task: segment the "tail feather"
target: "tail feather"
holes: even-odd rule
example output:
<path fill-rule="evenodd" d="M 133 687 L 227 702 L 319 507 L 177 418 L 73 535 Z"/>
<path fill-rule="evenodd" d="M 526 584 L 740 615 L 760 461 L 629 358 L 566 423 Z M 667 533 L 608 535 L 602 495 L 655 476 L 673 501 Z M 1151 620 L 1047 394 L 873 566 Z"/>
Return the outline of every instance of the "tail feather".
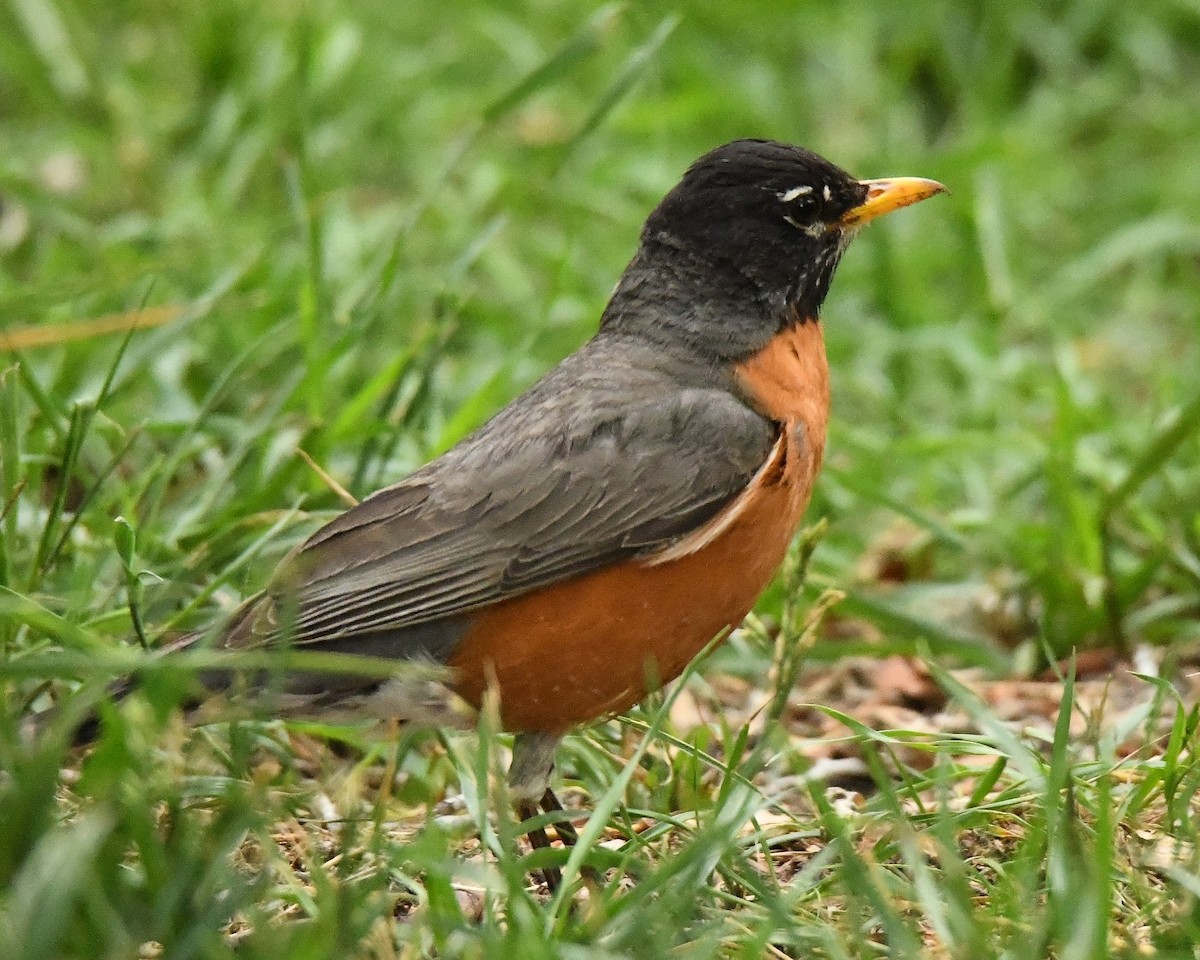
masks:
<path fill-rule="evenodd" d="M 102 728 L 102 721 L 100 711 L 93 707 L 71 733 L 71 746 L 82 747 L 92 744 L 99 736 Z M 105 699 L 118 704 L 131 695 L 138 687 L 138 678 L 136 673 L 116 679 L 105 690 Z M 184 635 L 161 646 L 155 652 L 156 656 L 170 656 L 193 646 L 207 635 L 203 631 Z M 184 710 L 194 709 L 201 701 L 199 697 L 189 697 L 181 705 Z M 57 711 L 49 711 L 39 723 L 39 728 L 43 728 L 57 716 Z"/>

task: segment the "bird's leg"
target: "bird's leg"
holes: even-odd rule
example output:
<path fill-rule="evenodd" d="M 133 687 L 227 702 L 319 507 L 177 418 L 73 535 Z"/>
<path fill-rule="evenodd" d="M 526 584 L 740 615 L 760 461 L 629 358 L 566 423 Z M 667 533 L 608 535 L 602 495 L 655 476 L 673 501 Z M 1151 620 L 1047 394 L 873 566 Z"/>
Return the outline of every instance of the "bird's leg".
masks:
<path fill-rule="evenodd" d="M 564 819 L 555 823 L 555 830 L 564 846 L 573 847 L 579 838 L 574 826 L 569 820 Z M 540 806 L 544 812 L 563 812 L 564 808 L 556 795 L 551 788 L 547 787 L 540 800 Z"/>
<path fill-rule="evenodd" d="M 516 735 L 508 777 L 510 791 L 516 803 L 519 816 L 525 821 L 537 816 L 543 808 L 547 811 L 563 809 L 548 784 L 553 770 L 555 753 L 561 739 L 558 735 L 536 732 L 526 732 Z M 555 867 L 546 867 L 541 874 L 548 888 L 554 893 L 561 884 L 561 871 Z M 539 827 L 529 831 L 530 844 L 536 849 L 550 847 L 550 841 L 544 829 Z M 561 825 L 556 825 L 560 838 L 564 837 Z M 546 797 L 552 798 L 553 806 L 547 806 Z M 573 835 L 574 829 L 567 825 Z"/>
<path fill-rule="evenodd" d="M 564 819 L 555 823 L 555 829 L 561 842 L 567 847 L 574 847 L 578 840 L 578 833 L 573 824 L 568 820 Z M 542 797 L 540 802 L 542 809 L 546 812 L 560 812 L 564 810 L 555 793 L 548 787 Z M 581 868 L 581 874 L 585 880 L 592 888 L 597 889 L 603 886 L 603 879 L 600 873 L 594 868 L 584 864 Z"/>
<path fill-rule="evenodd" d="M 540 872 L 543 880 L 551 894 L 557 892 L 562 882 L 561 870 L 553 866 L 546 866 Z M 529 831 L 527 835 L 531 845 L 535 849 L 541 849 L 550 847 L 551 843 L 544 829 L 539 827 Z M 537 803 L 532 801 L 522 801 L 517 804 L 518 814 L 522 821 L 526 821 L 538 815 L 540 811 Z"/>

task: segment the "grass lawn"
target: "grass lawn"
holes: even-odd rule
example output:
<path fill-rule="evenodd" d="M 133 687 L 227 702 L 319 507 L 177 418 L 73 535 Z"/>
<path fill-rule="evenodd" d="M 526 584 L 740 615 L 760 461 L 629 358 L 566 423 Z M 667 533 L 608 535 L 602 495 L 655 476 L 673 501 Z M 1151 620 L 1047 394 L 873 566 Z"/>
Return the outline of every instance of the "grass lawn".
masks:
<path fill-rule="evenodd" d="M 593 5 L 563 2 L 14 0 L 0 8 L 0 950 L 2 958 L 635 957 L 1194 957 L 1200 940 L 1198 699 L 1200 679 L 1200 7 L 1192 0 L 953 4 L 944 0 Z M 259 588 L 279 558 L 343 505 L 322 471 L 360 498 L 452 445 L 590 335 L 650 208 L 700 152 L 741 135 L 808 145 L 858 175 L 936 177 L 953 191 L 865 230 L 845 258 L 824 313 L 835 395 L 828 461 L 793 557 L 748 624 L 678 685 L 624 717 L 578 732 L 561 751 L 561 788 L 584 838 L 574 852 L 529 853 L 503 795 L 505 739 L 254 719 L 185 729 L 178 714 L 196 663 L 147 664 L 146 647 L 210 622 Z M 528 871 L 552 859 L 576 881 L 584 864 L 610 871 L 603 890 L 571 883 L 552 899 Z M 65 729 L 99 703 L 106 724 L 90 753 L 67 748 Z M 105 682 L 140 663 L 141 692 L 119 707 L 104 701 Z M 57 707 L 39 736 L 22 735 L 23 718 Z"/>

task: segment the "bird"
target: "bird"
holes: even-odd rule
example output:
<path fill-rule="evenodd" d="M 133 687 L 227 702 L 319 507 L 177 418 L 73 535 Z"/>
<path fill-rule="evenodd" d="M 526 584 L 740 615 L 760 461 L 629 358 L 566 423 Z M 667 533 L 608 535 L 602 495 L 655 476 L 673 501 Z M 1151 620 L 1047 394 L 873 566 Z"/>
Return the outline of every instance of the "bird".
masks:
<path fill-rule="evenodd" d="M 739 625 L 780 566 L 810 498 L 824 456 L 831 389 L 820 314 L 837 266 L 853 236 L 870 220 L 946 190 L 935 180 L 911 177 L 859 180 L 805 147 L 746 138 L 718 146 L 697 159 L 647 217 L 635 252 L 611 295 L 594 336 L 461 442 L 393 485 L 380 490 L 314 532 L 215 635 L 218 650 L 327 650 L 445 667 L 453 700 L 474 709 L 495 689 L 501 727 L 515 735 L 507 785 L 523 819 L 563 809 L 551 787 L 556 747 L 577 726 L 622 712 L 674 678 L 718 635 Z M 454 711 L 398 671 L 395 680 L 312 672 L 290 674 L 272 683 L 281 709 L 303 714 L 345 707 L 362 716 L 452 723 Z M 529 832 L 536 847 L 550 843 L 542 830 Z M 564 823 L 557 835 L 568 843 L 573 829 Z"/>

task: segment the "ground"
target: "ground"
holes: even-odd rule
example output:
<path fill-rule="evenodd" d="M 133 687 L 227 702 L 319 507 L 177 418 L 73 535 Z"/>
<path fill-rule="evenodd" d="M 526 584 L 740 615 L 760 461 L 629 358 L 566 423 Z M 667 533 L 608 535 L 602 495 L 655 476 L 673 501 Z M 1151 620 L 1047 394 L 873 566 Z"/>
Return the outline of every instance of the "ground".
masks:
<path fill-rule="evenodd" d="M 756 3 L 413 2 L 13 0 L 0 14 L 0 956 L 245 957 L 1194 957 L 1200 932 L 1196 733 L 1200 638 L 1200 192 L 1200 12 L 1183 0 L 990 4 Z M 453 444 L 589 335 L 651 206 L 700 152 L 740 135 L 802 142 L 861 176 L 933 176 L 953 192 L 866 229 L 846 255 L 824 313 L 835 395 L 828 461 L 791 561 L 745 625 L 678 684 L 632 713 L 567 738 L 557 781 L 583 837 L 577 852 L 528 853 L 503 796 L 504 737 L 448 734 L 247 718 L 188 728 L 178 710 L 200 661 L 151 665 L 144 650 L 233 610 L 297 541 L 339 509 Z M 69 748 L 63 732 L 100 701 L 104 724 L 93 749 Z M 138 694 L 119 707 L 102 702 L 105 684 L 134 665 L 143 670 Z M 553 858 L 569 883 L 553 898 L 529 871 Z M 603 889 L 576 882 L 585 864 L 608 872 Z"/>

